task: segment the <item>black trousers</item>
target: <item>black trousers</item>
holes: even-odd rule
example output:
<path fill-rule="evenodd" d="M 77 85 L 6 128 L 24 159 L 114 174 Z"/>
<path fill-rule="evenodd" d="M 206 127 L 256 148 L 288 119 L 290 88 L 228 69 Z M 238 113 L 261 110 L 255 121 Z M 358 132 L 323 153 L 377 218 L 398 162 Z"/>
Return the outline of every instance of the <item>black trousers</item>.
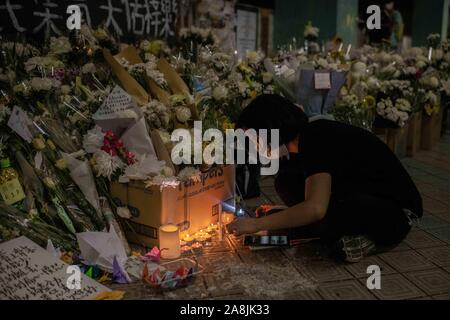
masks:
<path fill-rule="evenodd" d="M 411 228 L 408 217 L 401 206 L 393 200 L 360 192 L 356 187 L 353 191 L 336 192 L 331 195 L 329 206 L 325 218 L 317 223 L 289 231 L 290 235 L 297 238 L 307 238 L 320 237 L 323 242 L 328 245 L 334 245 L 342 236 L 361 235 L 368 236 L 379 247 L 392 247 L 399 244 L 406 236 Z M 305 187 L 305 180 L 302 172 L 302 168 L 297 166 L 295 161 L 283 161 L 278 175 L 275 181 L 275 187 L 279 196 L 287 206 L 293 206 L 304 201 Z"/>

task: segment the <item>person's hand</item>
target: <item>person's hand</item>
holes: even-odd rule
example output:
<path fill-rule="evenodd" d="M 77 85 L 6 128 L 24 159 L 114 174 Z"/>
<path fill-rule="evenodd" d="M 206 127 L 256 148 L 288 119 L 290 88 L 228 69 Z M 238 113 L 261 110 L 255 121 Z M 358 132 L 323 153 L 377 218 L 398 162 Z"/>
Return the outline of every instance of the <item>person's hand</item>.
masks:
<path fill-rule="evenodd" d="M 260 231 L 258 227 L 257 220 L 258 219 L 250 218 L 247 218 L 243 219 L 238 219 L 227 225 L 227 229 L 229 233 L 236 234 L 234 235 L 239 236 L 243 234 L 251 234 L 256 233 Z"/>
<path fill-rule="evenodd" d="M 272 205 L 264 204 L 266 205 L 262 205 L 256 209 L 255 214 L 256 212 L 256 217 L 261 217 L 266 215 L 274 206 Z"/>

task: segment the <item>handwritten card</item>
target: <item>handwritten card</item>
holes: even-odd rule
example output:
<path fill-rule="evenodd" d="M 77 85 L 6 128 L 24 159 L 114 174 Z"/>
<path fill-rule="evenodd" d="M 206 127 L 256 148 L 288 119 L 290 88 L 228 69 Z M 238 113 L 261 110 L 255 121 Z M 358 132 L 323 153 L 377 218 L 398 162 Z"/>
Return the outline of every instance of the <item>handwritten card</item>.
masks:
<path fill-rule="evenodd" d="M 131 96 L 123 90 L 120 86 L 116 86 L 105 100 L 101 107 L 97 111 L 93 116 L 93 120 L 101 120 L 123 118 L 137 118 L 137 114 L 133 112 L 130 113 L 131 110 L 136 110 L 137 106 L 135 102 Z"/>
<path fill-rule="evenodd" d="M 47 251 L 40 247 L 25 236 L 0 244 L 0 300 L 69 300 L 92 299 L 102 292 L 111 290 L 81 273 L 79 289 L 69 289 L 68 283 L 74 275 L 73 271 L 68 270 L 69 265 L 54 257 Z"/>
<path fill-rule="evenodd" d="M 331 76 L 329 72 L 315 72 L 314 77 L 315 85 L 315 89 L 318 90 L 327 90 L 331 89 Z"/>

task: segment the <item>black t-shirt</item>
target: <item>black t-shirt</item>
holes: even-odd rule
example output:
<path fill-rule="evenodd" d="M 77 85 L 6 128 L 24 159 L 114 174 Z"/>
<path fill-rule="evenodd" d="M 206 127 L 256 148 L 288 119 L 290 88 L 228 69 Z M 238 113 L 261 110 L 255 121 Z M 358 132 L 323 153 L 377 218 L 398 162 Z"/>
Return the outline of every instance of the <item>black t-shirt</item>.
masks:
<path fill-rule="evenodd" d="M 319 120 L 309 123 L 304 133 L 300 135 L 299 151 L 306 177 L 319 173 L 329 173 L 332 178 L 332 192 L 337 194 L 342 193 L 347 194 L 355 191 L 390 199 L 400 204 L 403 208 L 409 209 L 421 217 L 423 213 L 421 196 L 410 176 L 394 153 L 377 137 L 366 130 L 329 120 Z"/>

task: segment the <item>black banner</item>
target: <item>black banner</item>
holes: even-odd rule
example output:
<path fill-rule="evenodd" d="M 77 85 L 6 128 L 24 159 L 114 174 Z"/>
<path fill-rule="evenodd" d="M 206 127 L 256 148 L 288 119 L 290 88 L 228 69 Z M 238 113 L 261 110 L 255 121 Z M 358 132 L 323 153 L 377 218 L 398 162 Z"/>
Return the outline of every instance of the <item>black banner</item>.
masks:
<path fill-rule="evenodd" d="M 8 36 L 24 33 L 38 39 L 67 34 L 68 30 L 66 24 L 70 16 L 66 9 L 71 5 L 77 5 L 80 9 L 82 22 L 92 27 L 103 25 L 107 27 L 109 31 L 121 38 L 138 37 L 143 36 L 150 38 L 168 39 L 175 35 L 179 4 L 179 0 L 49 0 L 0 0 L 0 34 Z"/>

